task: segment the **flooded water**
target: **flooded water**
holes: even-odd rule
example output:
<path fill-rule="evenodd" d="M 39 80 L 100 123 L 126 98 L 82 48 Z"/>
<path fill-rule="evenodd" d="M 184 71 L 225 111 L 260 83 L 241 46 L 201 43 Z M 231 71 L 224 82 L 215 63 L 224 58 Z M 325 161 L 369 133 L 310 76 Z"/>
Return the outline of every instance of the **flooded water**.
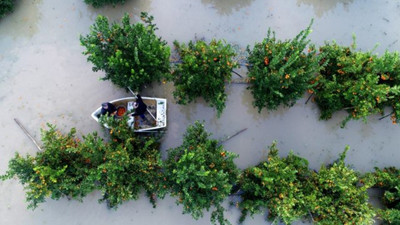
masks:
<path fill-rule="evenodd" d="M 140 11 L 147 11 L 155 17 L 155 22 L 160 29 L 156 32 L 171 44 L 175 40 L 185 42 L 197 38 L 222 38 L 242 49 L 263 39 L 270 26 L 281 39 L 292 38 L 314 18 L 313 32 L 310 37 L 318 46 L 326 40 L 336 40 L 339 44 L 350 45 L 354 33 L 357 37 L 358 48 L 365 51 L 371 49 L 379 42 L 376 53 L 382 53 L 387 47 L 391 51 L 398 51 L 400 47 L 399 39 L 400 1 L 364 0 L 191 0 L 164 1 L 160 0 L 129 0 L 122 6 L 94 9 L 79 0 L 20 0 L 14 13 L 0 21 L 0 107 L 6 112 L 0 118 L 1 141 L 0 174 L 6 171 L 8 161 L 16 152 L 34 154 L 37 150 L 12 119 L 18 118 L 36 139 L 40 138 L 40 129 L 49 121 L 65 131 L 74 126 L 83 134 L 101 130 L 100 126 L 90 118 L 90 113 L 104 101 L 123 97 L 130 94 L 108 82 L 98 80 L 104 74 L 92 72 L 91 65 L 81 53 L 84 49 L 79 45 L 79 34 L 87 34 L 97 15 L 102 14 L 113 20 L 119 20 L 126 11 L 137 21 Z M 280 108 L 276 111 L 259 113 L 252 106 L 252 95 L 243 84 L 227 84 L 228 98 L 226 108 L 220 118 L 216 119 L 216 112 L 201 100 L 186 106 L 176 105 L 172 97 L 173 85 L 169 83 L 164 85 L 154 84 L 144 91 L 143 95 L 168 98 L 168 130 L 162 145 L 163 150 L 180 145 L 183 134 L 187 126 L 196 120 L 204 121 L 208 130 L 212 132 L 214 138 L 222 138 L 244 128 L 249 128 L 245 132 L 225 143 L 225 148 L 241 155 L 236 161 L 240 168 L 246 168 L 263 160 L 267 153 L 267 146 L 276 139 L 283 157 L 291 150 L 308 159 L 312 168 L 319 169 L 320 163 L 331 163 L 348 144 L 351 148 L 345 161 L 362 172 L 371 170 L 376 166 L 399 166 L 400 127 L 392 125 L 389 119 L 378 121 L 379 115 L 371 116 L 367 124 L 357 121 L 350 121 L 345 129 L 338 127 L 345 114 L 337 113 L 330 121 L 318 121 L 319 109 L 312 103 L 304 104 L 307 96 L 291 108 Z M 209 214 L 197 221 L 191 219 L 190 215 L 181 215 L 181 206 L 176 206 L 172 197 L 159 201 L 157 209 L 153 209 L 146 198 L 124 204 L 116 211 L 106 209 L 105 205 L 97 204 L 100 193 L 93 193 L 81 203 L 64 199 L 59 201 L 48 201 L 34 211 L 26 210 L 23 187 L 15 180 L 0 182 L 0 224 L 20 225 L 25 224 L 142 224 L 209 224 Z M 227 213 L 228 219 L 236 225 L 240 212 L 232 207 Z M 245 224 L 263 224 L 263 215 L 245 221 Z M 236 70 L 242 74 L 246 73 L 245 68 Z"/>

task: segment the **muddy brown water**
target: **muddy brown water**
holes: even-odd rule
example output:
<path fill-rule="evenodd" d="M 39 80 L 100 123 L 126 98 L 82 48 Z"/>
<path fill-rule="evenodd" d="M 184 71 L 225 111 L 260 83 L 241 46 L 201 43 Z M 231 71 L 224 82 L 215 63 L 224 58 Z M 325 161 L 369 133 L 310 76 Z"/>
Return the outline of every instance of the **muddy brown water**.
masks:
<path fill-rule="evenodd" d="M 37 150 L 12 119 L 17 117 L 35 138 L 40 139 L 40 129 L 48 122 L 54 123 L 62 130 L 66 131 L 73 126 L 82 134 L 102 130 L 98 124 L 90 118 L 90 113 L 104 101 L 129 96 L 125 91 L 99 79 L 103 72 L 92 72 L 91 65 L 81 53 L 84 49 L 79 45 L 79 34 L 86 34 L 98 14 L 106 15 L 112 20 L 119 20 L 125 12 L 131 14 L 133 22 L 137 21 L 140 11 L 147 11 L 154 16 L 159 29 L 157 33 L 171 44 L 175 40 L 186 42 L 195 38 L 223 38 L 228 42 L 237 45 L 239 50 L 263 39 L 269 26 L 276 31 L 277 37 L 282 39 L 291 38 L 308 25 L 311 18 L 315 19 L 310 37 L 318 46 L 326 40 L 336 40 L 339 44 L 350 45 L 353 32 L 357 37 L 358 48 L 364 51 L 372 49 L 376 43 L 381 43 L 374 52 L 381 53 L 386 49 L 397 51 L 400 47 L 399 39 L 400 1 L 364 0 L 243 0 L 176 0 L 172 1 L 154 0 L 129 0 L 122 6 L 94 9 L 79 0 L 19 0 L 15 12 L 0 21 L 0 107 L 3 113 L 0 119 L 1 141 L 0 174 L 6 171 L 8 161 L 16 152 L 34 154 Z M 285 156 L 290 150 L 308 159 L 312 168 L 318 169 L 321 163 L 331 163 L 348 144 L 351 148 L 345 161 L 361 172 L 371 171 L 375 166 L 399 166 L 400 127 L 392 125 L 389 119 L 378 121 L 379 115 L 371 116 L 367 124 L 357 121 L 350 121 L 344 130 L 339 127 L 340 121 L 346 116 L 342 112 L 335 114 L 333 119 L 326 121 L 318 121 L 318 108 L 312 103 L 304 104 L 306 97 L 291 108 L 282 107 L 272 112 L 263 111 L 259 113 L 252 106 L 252 97 L 245 85 L 231 84 L 226 86 L 228 97 L 225 110 L 220 118 L 216 119 L 216 112 L 201 100 L 186 106 L 176 105 L 172 97 L 173 85 L 169 83 L 164 85 L 155 83 L 142 93 L 146 96 L 164 97 L 168 99 L 168 130 L 162 145 L 164 156 L 166 149 L 180 145 L 185 128 L 195 120 L 203 120 L 214 138 L 222 138 L 244 128 L 249 128 L 245 132 L 225 143 L 225 148 L 240 155 L 236 162 L 240 168 L 245 168 L 266 159 L 267 147 L 273 140 L 277 140 L 281 155 Z M 22 186 L 16 179 L 0 183 L 0 224 L 98 224 L 210 224 L 208 214 L 198 221 L 193 220 L 190 215 L 181 215 L 181 206 L 176 206 L 172 197 L 159 201 L 157 209 L 153 209 L 145 197 L 124 204 L 116 211 L 106 209 L 105 205 L 96 203 L 101 193 L 92 193 L 81 203 L 64 199 L 57 201 L 49 200 L 34 211 L 27 210 Z M 240 211 L 230 207 L 226 215 L 236 225 Z M 252 219 L 246 220 L 245 224 L 264 224 L 263 215 L 257 215 Z M 245 74 L 245 69 L 238 69 L 239 73 Z"/>

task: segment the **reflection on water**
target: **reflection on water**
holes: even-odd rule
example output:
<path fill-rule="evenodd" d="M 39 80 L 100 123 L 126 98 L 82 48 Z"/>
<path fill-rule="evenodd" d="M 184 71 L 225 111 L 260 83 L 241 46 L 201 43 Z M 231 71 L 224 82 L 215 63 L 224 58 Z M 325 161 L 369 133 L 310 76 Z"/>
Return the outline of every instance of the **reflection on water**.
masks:
<path fill-rule="evenodd" d="M 17 1 L 15 7 L 14 12 L 13 12 L 0 20 L 0 36 L 5 35 L 10 36 L 14 38 L 19 37 L 32 37 L 37 31 L 37 23 L 41 16 L 40 12 L 38 10 L 38 6 L 43 2 L 40 0 L 34 0 L 30 1 Z"/>
<path fill-rule="evenodd" d="M 88 7 L 88 11 L 93 13 L 90 17 L 97 16 L 98 14 L 106 16 L 112 21 L 120 21 L 124 14 L 128 12 L 131 17 L 137 16 L 139 17 L 141 12 L 146 12 L 150 11 L 151 0 L 128 0 L 121 6 L 122 5 L 117 5 L 114 7 L 110 5 L 105 6 L 98 9 L 94 8 L 91 6 L 86 6 Z"/>
<path fill-rule="evenodd" d="M 215 8 L 219 14 L 224 15 L 228 15 L 234 12 L 233 11 L 233 10 L 237 10 L 236 11 L 242 8 L 249 6 L 254 0 L 202 0 L 202 3 L 205 4 L 211 4 L 213 8 Z"/>
<path fill-rule="evenodd" d="M 347 6 L 353 2 L 355 0 L 297 0 L 297 4 L 299 5 L 303 4 L 312 6 L 317 17 L 322 17 L 324 13 L 337 7 L 338 4 L 343 5 L 343 6 L 347 11 Z"/>

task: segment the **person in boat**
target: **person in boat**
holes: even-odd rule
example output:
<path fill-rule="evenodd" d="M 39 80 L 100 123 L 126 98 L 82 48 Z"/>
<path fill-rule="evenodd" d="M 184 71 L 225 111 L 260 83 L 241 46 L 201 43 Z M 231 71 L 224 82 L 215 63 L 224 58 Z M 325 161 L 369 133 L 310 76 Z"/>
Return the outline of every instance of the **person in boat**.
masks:
<path fill-rule="evenodd" d="M 138 93 L 136 101 L 134 104 L 135 112 L 134 111 L 133 116 L 139 116 L 143 119 L 142 120 L 146 121 L 147 119 L 144 114 L 147 110 L 147 106 L 143 101 L 140 95 Z"/>
<path fill-rule="evenodd" d="M 108 113 L 109 116 L 115 116 L 117 111 L 116 107 L 111 103 L 107 102 L 103 103 L 102 102 L 101 115 L 106 115 Z"/>

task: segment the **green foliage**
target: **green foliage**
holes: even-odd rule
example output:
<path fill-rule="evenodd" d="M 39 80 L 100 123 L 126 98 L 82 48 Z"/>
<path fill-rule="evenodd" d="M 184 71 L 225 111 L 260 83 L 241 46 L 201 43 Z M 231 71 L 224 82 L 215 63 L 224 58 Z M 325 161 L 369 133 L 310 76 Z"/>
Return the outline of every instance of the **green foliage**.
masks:
<path fill-rule="evenodd" d="M 282 220 L 285 224 L 289 224 L 295 220 L 299 219 L 304 216 L 308 215 L 308 203 L 305 198 L 311 193 L 310 185 L 308 179 L 311 173 L 309 169 L 307 160 L 294 155 L 292 152 L 285 158 L 280 158 L 276 146 L 275 141 L 270 148 L 268 156 L 268 161 L 262 162 L 257 166 L 246 169 L 240 176 L 239 184 L 243 192 L 241 196 L 242 200 L 239 204 L 242 214 L 240 221 L 241 223 L 249 212 L 252 215 L 256 213 L 263 213 L 268 207 L 268 218 L 275 221 Z"/>
<path fill-rule="evenodd" d="M 395 225 L 400 224 L 400 210 L 398 209 L 389 209 L 381 210 L 383 209 L 379 209 L 377 210 L 379 218 L 383 220 L 384 222 L 384 224 L 393 224 Z"/>
<path fill-rule="evenodd" d="M 15 0 L 0 0 L 0 18 L 2 18 L 13 11 L 14 9 Z"/>
<path fill-rule="evenodd" d="M 104 197 L 99 201 L 106 201 L 109 207 L 115 207 L 124 202 L 133 199 L 137 199 L 140 191 L 144 189 L 155 207 L 156 194 L 160 188 L 163 175 L 161 174 L 162 163 L 159 151 L 159 138 L 151 136 L 138 136 L 127 127 L 127 118 L 116 120 L 112 118 L 103 119 L 111 127 L 110 134 L 110 142 L 106 143 L 94 133 L 82 137 L 82 141 L 76 137 L 74 128 L 66 135 L 61 134 L 54 126 L 49 124 L 49 130 L 42 131 L 43 151 L 37 153 L 35 157 L 29 156 L 23 157 L 18 154 L 9 162 L 9 168 L 5 175 L 1 176 L 1 180 L 10 179 L 17 176 L 26 189 L 28 208 L 36 208 L 39 203 L 44 202 L 47 197 L 58 199 L 66 196 L 70 198 L 80 200 L 93 190 L 98 189 L 102 191 Z"/>
<path fill-rule="evenodd" d="M 214 223 L 224 224 L 229 223 L 224 217 L 224 209 L 220 204 L 230 193 L 233 185 L 236 181 L 238 173 L 238 169 L 232 160 L 238 156 L 233 153 L 224 150 L 223 147 L 218 145 L 218 141 L 213 139 L 209 139 L 210 134 L 205 131 L 204 125 L 197 121 L 193 125 L 188 127 L 181 146 L 169 150 L 168 158 L 165 164 L 165 182 L 172 196 L 178 196 L 177 204 L 183 204 L 183 213 L 190 213 L 193 218 L 197 219 L 203 216 L 204 208 L 208 211 L 210 207 L 215 206 L 216 210 L 213 211 L 211 221 Z"/>
<path fill-rule="evenodd" d="M 306 39 L 311 31 L 311 23 L 306 29 L 302 31 L 292 40 L 281 41 L 275 38 L 275 33 L 269 30 L 266 38 L 260 43 L 256 43 L 251 51 L 248 45 L 247 50 L 249 54 L 248 60 L 250 64 L 248 77 L 251 85 L 249 88 L 253 94 L 254 100 L 253 104 L 260 112 L 265 106 L 269 109 L 276 109 L 279 105 L 283 104 L 287 106 L 292 106 L 298 99 L 302 97 L 305 91 L 313 86 L 310 82 L 320 67 L 319 62 L 322 55 L 316 56 L 316 51 L 314 45 L 310 45 L 308 49 L 308 53 L 304 52 L 310 41 Z"/>
<path fill-rule="evenodd" d="M 374 211 L 368 202 L 368 198 L 367 189 L 373 185 L 373 182 L 366 182 L 362 185 L 359 185 L 360 178 L 357 172 L 356 172 L 345 165 L 344 160 L 348 147 L 341 155 L 339 160 L 329 167 L 322 166 L 318 173 L 314 172 L 313 171 L 311 181 L 314 187 L 312 193 L 307 198 L 308 203 L 316 224 L 371 224 L 373 223 Z"/>
<path fill-rule="evenodd" d="M 81 44 L 87 49 L 82 53 L 88 56 L 88 60 L 94 64 L 93 70 L 97 71 L 101 70 L 105 72 L 105 76 L 102 80 L 110 80 L 115 84 L 124 88 L 130 87 L 133 91 L 139 91 L 142 86 L 161 79 L 169 73 L 169 63 L 170 49 L 166 42 L 155 34 L 156 26 L 152 23 L 153 17 L 142 12 L 141 17 L 145 24 L 139 23 L 131 25 L 129 17 L 127 13 L 122 19 L 122 25 L 114 23 L 110 27 L 108 19 L 102 15 L 98 16 L 95 23 L 90 29 L 90 33 L 85 37 L 80 37 Z"/>
<path fill-rule="evenodd" d="M 103 194 L 101 201 L 106 201 L 109 207 L 115 207 L 130 199 L 136 199 L 143 188 L 155 207 L 156 196 L 163 197 L 168 193 L 178 197 L 177 204 L 183 204 L 183 213 L 190 213 L 194 219 L 202 218 L 204 210 L 214 207 L 211 218 L 212 224 L 229 224 L 224 215 L 224 209 L 221 204 L 230 193 L 238 177 L 238 170 L 233 160 L 238 156 L 223 149 L 204 129 L 204 125 L 198 122 L 188 128 L 181 146 L 169 150 L 168 159 L 163 164 L 159 151 L 159 136 L 137 136 L 127 125 L 127 117 L 117 120 L 112 117 L 101 117 L 101 121 L 109 126 L 110 142 L 105 142 L 94 133 L 77 139 L 75 128 L 66 134 L 61 134 L 54 125 L 48 124 L 49 130 L 42 130 L 43 151 L 38 152 L 35 157 L 28 155 L 24 158 L 18 154 L 9 162 L 9 168 L 5 175 L 0 176 L 2 180 L 18 177 L 25 189 L 28 208 L 35 208 L 47 198 L 57 199 L 64 197 L 80 200 L 95 189 L 99 189 Z M 397 224 L 400 220 L 399 170 L 391 167 L 379 170 L 360 179 L 359 174 L 345 165 L 344 160 L 347 148 L 338 161 L 328 167 L 322 166 L 319 172 L 310 172 L 307 161 L 291 153 L 285 158 L 280 158 L 275 143 L 270 148 L 267 161 L 245 170 L 239 178 L 239 185 L 243 193 L 240 205 L 242 212 L 241 222 L 249 214 L 261 213 L 266 207 L 269 212 L 269 219 L 276 221 L 280 220 L 287 224 L 307 215 L 313 215 L 315 224 L 372 224 L 375 213 L 368 203 L 367 189 L 374 185 L 385 189 L 384 202 L 388 209 L 377 211 L 379 217 L 389 224 Z"/>
<path fill-rule="evenodd" d="M 343 122 L 342 127 L 351 119 L 363 119 L 365 122 L 368 115 L 376 113 L 383 113 L 384 106 L 393 106 L 394 115 L 392 119 L 394 123 L 399 120 L 400 116 L 399 92 L 400 76 L 400 62 L 398 53 L 392 53 L 386 52 L 383 56 L 379 57 L 369 52 L 355 52 L 355 39 L 352 48 L 340 46 L 336 43 L 327 43 L 320 48 L 320 52 L 326 55 L 321 61 L 325 65 L 321 71 L 319 76 L 313 81 L 316 85 L 314 90 L 316 96 L 315 100 L 321 111 L 320 119 L 327 119 L 331 118 L 334 112 L 344 109 L 348 111 L 349 115 Z"/>
<path fill-rule="evenodd" d="M 96 8 L 103 7 L 101 6 L 112 4 L 115 8 L 115 5 L 119 3 L 124 4 L 126 0 L 85 0 L 83 1 L 87 4 L 89 4 Z"/>
<path fill-rule="evenodd" d="M 161 156 L 159 150 L 160 145 L 158 137 L 152 136 L 140 136 L 134 133 L 127 125 L 127 117 L 117 120 L 112 117 L 102 117 L 101 121 L 111 127 L 109 132 L 111 141 L 109 142 L 103 158 L 104 162 L 97 167 L 97 179 L 99 182 L 100 189 L 103 193 L 103 199 L 100 201 L 107 201 L 109 207 L 115 207 L 126 201 L 138 198 L 141 190 L 144 189 L 146 193 L 155 208 L 155 198 L 160 188 L 163 175 L 161 172 L 162 165 Z"/>
<path fill-rule="evenodd" d="M 14 158 L 9 161 L 9 169 L 5 175 L 1 177 L 4 180 L 17 176 L 26 190 L 26 199 L 29 204 L 27 208 L 36 208 L 39 203 L 44 202 L 46 197 L 53 199 L 57 199 L 67 196 L 73 199 L 80 200 L 89 193 L 94 190 L 95 186 L 91 176 L 93 172 L 91 168 L 100 160 L 96 152 L 103 147 L 101 140 L 95 133 L 82 138 L 84 142 L 75 137 L 75 129 L 72 129 L 68 134 L 64 135 L 57 131 L 55 126 L 48 124 L 49 130 L 46 131 L 42 130 L 43 151 L 37 153 L 35 157 L 29 155 L 22 157 L 17 153 Z"/>
<path fill-rule="evenodd" d="M 373 175 L 375 179 L 375 186 L 380 188 L 384 190 L 383 202 L 388 209 L 383 210 L 379 210 L 378 213 L 379 217 L 387 223 L 390 224 L 400 224 L 400 170 L 393 167 L 392 167 L 382 169 L 381 171 L 379 168 L 375 168 Z"/>
<path fill-rule="evenodd" d="M 173 78 L 176 89 L 173 94 L 179 104 L 186 104 L 191 102 L 198 97 L 203 97 L 206 102 L 210 102 L 211 107 L 216 107 L 218 115 L 219 117 L 225 107 L 225 103 L 227 96 L 225 92 L 225 83 L 230 81 L 233 68 L 238 67 L 237 63 L 233 61 L 233 58 L 236 54 L 233 48 L 228 44 L 226 44 L 220 40 L 213 40 L 208 44 L 203 41 L 196 41 L 194 44 L 191 40 L 188 45 L 180 44 L 176 40 L 174 44 L 181 58 L 182 63 L 177 65 Z"/>

